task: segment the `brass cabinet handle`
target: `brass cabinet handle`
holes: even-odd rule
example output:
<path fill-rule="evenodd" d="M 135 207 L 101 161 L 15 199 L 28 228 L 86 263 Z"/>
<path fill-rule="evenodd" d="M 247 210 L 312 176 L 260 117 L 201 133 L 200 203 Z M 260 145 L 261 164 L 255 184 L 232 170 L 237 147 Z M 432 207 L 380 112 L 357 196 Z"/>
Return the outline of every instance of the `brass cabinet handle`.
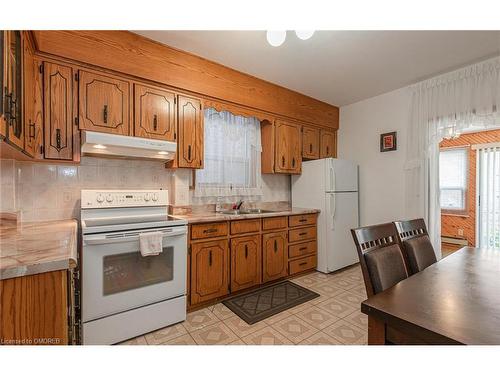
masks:
<path fill-rule="evenodd" d="M 209 234 L 207 233 L 214 233 L 218 231 L 218 229 L 214 228 L 211 228 L 203 230 L 203 233 Z"/>
<path fill-rule="evenodd" d="M 301 236 L 305 235 L 308 233 L 306 232 L 302 232 L 298 234 Z"/>
<path fill-rule="evenodd" d="M 326 146 L 326 153 L 328 156 L 329 152 L 329 148 L 330 147 Z"/>
<path fill-rule="evenodd" d="M 274 241 L 274 252 L 276 253 L 278 249 L 277 242 L 276 238 Z"/>
<path fill-rule="evenodd" d="M 108 106 L 106 105 L 104 105 L 103 112 L 103 120 L 105 124 L 107 124 L 108 118 Z"/>
<path fill-rule="evenodd" d="M 211 268 L 212 264 L 212 250 L 210 250 L 209 253 L 209 265 Z"/>
<path fill-rule="evenodd" d="M 282 156 L 282 167 L 286 166 L 285 165 L 285 158 L 286 157 Z"/>
<path fill-rule="evenodd" d="M 157 129 L 157 125 L 158 119 L 157 121 L 157 116 L 156 113 L 153 117 L 153 128 L 155 132 Z"/>
<path fill-rule="evenodd" d="M 248 258 L 248 245 L 245 245 L 245 258 Z"/>
<path fill-rule="evenodd" d="M 303 247 L 299 248 L 299 251 L 303 251 L 307 250 L 307 247 Z"/>
<path fill-rule="evenodd" d="M 307 219 L 303 219 L 305 218 L 301 219 L 300 218 L 299 222 L 307 222 Z"/>
<path fill-rule="evenodd" d="M 303 266 L 307 265 L 307 262 L 303 262 L 298 264 L 300 265 L 298 266 Z"/>
<path fill-rule="evenodd" d="M 188 145 L 188 160 L 191 160 L 191 145 Z"/>
<path fill-rule="evenodd" d="M 296 164 L 295 159 L 295 158 L 292 158 L 292 167 L 295 167 L 295 162 Z"/>
<path fill-rule="evenodd" d="M 35 138 L 35 124 L 33 123 L 29 123 L 29 138 Z"/>
<path fill-rule="evenodd" d="M 60 129 L 56 129 L 56 147 L 59 152 L 61 148 L 61 131 Z"/>
<path fill-rule="evenodd" d="M 5 109 L 4 113 L 7 119 L 10 120 L 10 118 L 12 110 L 12 93 L 10 94 L 9 95 L 7 90 L 6 88 L 4 98 L 5 96 L 5 104 L 2 103 L 3 106 L 4 104 Z"/>
<path fill-rule="evenodd" d="M 309 149 L 310 149 L 310 153 L 312 153 L 312 147 L 313 147 L 311 143 Z"/>

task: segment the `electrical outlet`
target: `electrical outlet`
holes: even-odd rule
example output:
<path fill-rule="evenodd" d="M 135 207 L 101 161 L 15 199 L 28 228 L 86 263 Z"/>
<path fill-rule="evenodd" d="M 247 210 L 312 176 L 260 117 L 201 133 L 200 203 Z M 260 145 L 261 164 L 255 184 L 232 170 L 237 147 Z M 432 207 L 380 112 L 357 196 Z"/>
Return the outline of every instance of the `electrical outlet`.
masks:
<path fill-rule="evenodd" d="M 464 234 L 464 230 L 461 228 L 459 228 L 458 231 L 458 236 L 463 236 Z"/>

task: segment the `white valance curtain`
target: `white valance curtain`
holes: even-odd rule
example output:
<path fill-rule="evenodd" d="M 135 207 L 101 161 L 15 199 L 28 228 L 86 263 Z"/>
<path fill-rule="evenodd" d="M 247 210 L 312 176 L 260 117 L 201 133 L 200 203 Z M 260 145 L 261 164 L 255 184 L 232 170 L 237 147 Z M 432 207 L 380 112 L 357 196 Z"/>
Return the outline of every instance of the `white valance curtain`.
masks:
<path fill-rule="evenodd" d="M 204 140 L 205 144 L 204 169 L 196 170 L 196 176 L 194 197 L 228 197 L 241 196 L 245 197 L 262 195 L 261 178 L 261 142 L 260 121 L 256 118 L 252 117 L 236 116 L 229 112 L 217 112 L 214 108 L 209 108 L 204 111 Z"/>
<path fill-rule="evenodd" d="M 406 177 L 406 208 L 408 217 L 422 217 L 426 220 L 431 238 L 436 249 L 440 249 L 440 215 L 439 192 L 439 142 L 444 138 L 456 137 L 466 131 L 476 131 L 487 130 L 500 124 L 500 58 L 496 57 L 419 83 L 410 87 L 411 93 L 410 124 L 407 136 Z"/>

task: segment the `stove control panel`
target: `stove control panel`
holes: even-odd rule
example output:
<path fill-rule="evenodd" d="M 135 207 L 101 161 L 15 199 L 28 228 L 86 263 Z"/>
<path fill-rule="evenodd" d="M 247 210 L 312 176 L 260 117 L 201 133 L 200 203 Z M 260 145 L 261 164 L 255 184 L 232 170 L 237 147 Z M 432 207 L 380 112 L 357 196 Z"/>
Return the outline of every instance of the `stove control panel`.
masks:
<path fill-rule="evenodd" d="M 149 206 L 164 206 L 168 205 L 168 190 L 81 190 L 81 208 L 122 207 Z"/>

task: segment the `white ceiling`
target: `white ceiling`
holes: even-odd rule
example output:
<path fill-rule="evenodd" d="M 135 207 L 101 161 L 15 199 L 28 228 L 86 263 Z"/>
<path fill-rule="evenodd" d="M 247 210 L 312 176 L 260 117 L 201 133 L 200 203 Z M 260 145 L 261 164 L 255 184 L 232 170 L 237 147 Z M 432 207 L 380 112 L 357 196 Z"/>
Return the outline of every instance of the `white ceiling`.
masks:
<path fill-rule="evenodd" d="M 293 31 L 288 31 L 285 43 L 279 47 L 272 47 L 267 43 L 264 31 L 134 31 L 140 34 L 160 42 L 198 55 L 238 70 L 338 106 L 349 104 L 414 83 L 426 78 L 496 55 L 500 55 L 500 31 L 318 31 L 307 41 L 298 40 Z"/>

